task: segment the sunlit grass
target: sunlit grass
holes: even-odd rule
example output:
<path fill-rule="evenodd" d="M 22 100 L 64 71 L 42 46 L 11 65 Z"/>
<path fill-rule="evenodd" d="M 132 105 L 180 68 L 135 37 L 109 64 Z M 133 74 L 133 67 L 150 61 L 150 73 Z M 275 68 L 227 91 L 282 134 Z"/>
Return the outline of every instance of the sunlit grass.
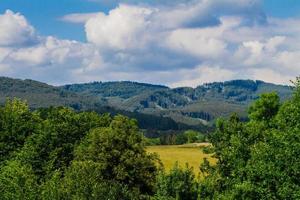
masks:
<path fill-rule="evenodd" d="M 167 145 L 153 146 L 147 147 L 147 151 L 153 153 L 157 153 L 159 156 L 166 170 L 168 171 L 173 167 L 176 162 L 178 162 L 180 166 L 184 167 L 188 162 L 189 166 L 193 167 L 195 173 L 197 176 L 200 172 L 199 166 L 203 161 L 204 158 L 206 158 L 212 163 L 216 163 L 215 159 L 210 156 L 212 155 L 206 154 L 203 151 L 203 146 L 208 145 L 208 144 L 191 144 L 187 145 Z"/>

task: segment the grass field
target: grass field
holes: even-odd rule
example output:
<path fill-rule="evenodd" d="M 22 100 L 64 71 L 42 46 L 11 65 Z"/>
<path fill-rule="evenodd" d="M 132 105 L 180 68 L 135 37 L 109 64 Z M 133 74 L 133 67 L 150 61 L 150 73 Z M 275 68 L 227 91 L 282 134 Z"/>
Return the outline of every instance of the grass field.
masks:
<path fill-rule="evenodd" d="M 157 153 L 159 156 L 164 166 L 167 171 L 171 169 L 178 160 L 179 165 L 184 167 L 187 162 L 189 166 L 193 167 L 195 174 L 197 174 L 200 172 L 199 167 L 203 160 L 203 158 L 207 158 L 211 163 L 215 163 L 215 161 L 210 155 L 203 153 L 201 146 L 202 147 L 208 144 L 193 144 L 189 145 L 171 145 L 151 146 L 147 147 L 147 151 L 153 153 Z"/>

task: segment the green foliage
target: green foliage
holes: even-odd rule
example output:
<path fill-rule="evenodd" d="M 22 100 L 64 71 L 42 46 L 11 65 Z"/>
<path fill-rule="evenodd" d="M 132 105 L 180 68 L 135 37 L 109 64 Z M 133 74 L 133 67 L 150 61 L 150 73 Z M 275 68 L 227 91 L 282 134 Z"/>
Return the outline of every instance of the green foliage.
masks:
<path fill-rule="evenodd" d="M 177 145 L 183 144 L 190 143 L 205 142 L 206 138 L 206 136 L 199 132 L 192 130 L 188 130 L 183 133 L 178 134 L 175 136 L 173 137 L 176 137 L 175 142 L 175 144 L 179 144 Z"/>
<path fill-rule="evenodd" d="M 38 133 L 28 138 L 23 149 L 18 154 L 18 159 L 22 160 L 23 162 L 31 164 L 35 173 L 42 177 L 50 173 L 51 171 L 64 169 L 69 166 L 74 157 L 73 151 L 75 146 L 87 133 L 91 129 L 98 127 L 108 126 L 110 121 L 109 116 L 105 115 L 102 117 L 94 113 L 75 113 L 72 109 L 62 108 L 50 108 L 46 110 L 36 111 L 43 121 L 40 123 L 41 127 Z"/>
<path fill-rule="evenodd" d="M 65 177 L 62 179 L 55 179 L 55 176 L 46 186 L 50 184 L 57 187 L 53 187 L 44 194 L 50 194 L 51 199 L 64 199 L 68 200 L 75 199 L 92 199 L 115 200 L 122 199 L 127 200 L 140 199 L 141 195 L 138 190 L 135 190 L 124 183 L 121 183 L 113 179 L 107 180 L 102 177 L 103 168 L 103 164 L 98 162 L 88 161 L 76 161 L 72 163 L 72 165 L 67 171 Z"/>
<path fill-rule="evenodd" d="M 142 141 L 142 137 L 138 130 L 135 120 L 129 120 L 128 118 L 121 116 L 116 116 L 113 120 L 108 128 L 101 128 L 93 130 L 79 146 L 76 150 L 76 156 L 72 166 L 77 162 L 94 162 L 97 167 L 97 171 L 99 178 L 103 181 L 108 181 L 112 180 L 119 184 L 126 185 L 130 190 L 139 192 L 139 193 L 147 195 L 152 193 L 154 185 L 156 173 L 156 168 L 155 164 L 156 158 L 154 155 L 146 153 Z"/>
<path fill-rule="evenodd" d="M 206 136 L 203 134 L 197 131 L 191 130 L 186 130 L 188 131 L 181 132 L 177 132 L 173 131 L 170 133 L 171 132 L 166 132 L 160 136 L 160 144 L 165 145 L 179 145 L 189 143 L 205 142 L 206 140 Z"/>
<path fill-rule="evenodd" d="M 251 120 L 262 121 L 268 121 L 272 119 L 277 113 L 279 109 L 280 105 L 280 101 L 279 96 L 275 93 L 271 93 L 267 94 L 262 94 L 259 99 L 252 104 L 249 109 L 249 117 Z"/>
<path fill-rule="evenodd" d="M 168 88 L 165 86 L 156 85 L 141 83 L 126 81 L 122 81 L 120 82 L 96 82 L 80 84 L 76 84 L 63 86 L 63 88 L 69 91 L 80 93 L 84 93 L 102 96 L 105 97 L 115 97 L 115 96 L 123 98 L 128 98 L 139 94 L 143 92 L 157 90 L 163 90 Z"/>
<path fill-rule="evenodd" d="M 41 192 L 39 198 L 39 199 L 48 200 L 59 200 L 66 199 L 65 194 L 66 193 L 64 187 L 62 187 L 62 173 L 59 171 L 54 171 L 51 176 L 51 177 L 44 181 L 40 187 Z"/>
<path fill-rule="evenodd" d="M 161 145 L 161 143 L 160 138 L 151 138 L 143 137 L 144 145 L 147 146 L 152 146 Z"/>
<path fill-rule="evenodd" d="M 187 164 L 186 168 L 183 169 L 179 167 L 178 163 L 176 163 L 172 170 L 168 173 L 166 173 L 163 171 L 160 173 L 157 179 L 157 186 L 156 194 L 154 199 L 161 200 L 168 199 L 173 200 L 171 199 L 181 200 L 185 200 L 187 199 L 192 200 L 197 199 L 197 182 L 196 182 L 194 173 L 192 168 L 190 168 Z"/>
<path fill-rule="evenodd" d="M 42 195 L 44 199 L 129 199 L 143 199 L 148 197 L 153 194 L 157 168 L 156 163 L 157 159 L 154 155 L 146 153 L 142 141 L 142 137 L 138 130 L 135 119 L 134 121 L 122 116 L 116 116 L 110 123 L 109 127 L 96 128 L 92 130 L 82 139 L 80 144 L 76 146 L 75 154 L 71 164 L 64 167 L 52 168 L 48 173 L 48 177 L 42 187 Z M 55 156 L 59 160 L 64 160 L 62 158 Z M 71 141 L 70 137 L 68 140 Z"/>
<path fill-rule="evenodd" d="M 188 142 L 188 138 L 187 138 L 186 134 L 181 134 L 183 133 L 176 135 L 176 144 L 181 145 L 182 144 L 186 144 Z"/>
<path fill-rule="evenodd" d="M 187 130 L 189 131 L 186 131 L 185 130 L 184 135 L 186 135 L 187 139 L 187 143 L 193 143 L 197 141 L 198 137 L 198 132 L 191 130 Z"/>
<path fill-rule="evenodd" d="M 8 99 L 6 105 L 0 109 L 0 162 L 7 159 L 11 157 L 11 154 L 22 147 L 27 137 L 35 133 L 39 126 L 40 119 L 33 113 L 31 113 L 26 103 L 21 101 L 17 99 L 11 100 Z"/>
<path fill-rule="evenodd" d="M 29 111 L 27 104 L 18 100 L 8 101 L 6 106 L 2 108 L 0 122 L 2 126 L 2 141 L 3 147 L 10 147 L 14 153 L 4 159 L 1 165 L 0 176 L 1 199 L 127 199 L 143 199 L 154 193 L 154 188 L 157 169 L 156 165 L 157 159 L 155 155 L 146 153 L 136 121 L 122 116 L 117 116 L 112 120 L 109 115 L 101 116 L 92 112 L 77 113 L 70 109 L 62 107 L 57 108 L 41 109 L 33 112 Z M 12 135 L 16 137 L 5 137 Z M 14 139 L 19 136 L 18 140 Z"/>
<path fill-rule="evenodd" d="M 203 142 L 205 141 L 205 135 L 204 135 L 199 132 L 191 130 L 187 130 L 189 131 L 185 131 L 184 134 L 185 135 L 187 139 L 187 143 Z"/>
<path fill-rule="evenodd" d="M 293 98 L 280 106 L 279 97 L 274 93 L 262 95 L 261 98 L 252 105 L 249 112 L 250 118 L 250 122 L 240 122 L 239 118 L 234 114 L 229 120 L 219 120 L 217 124 L 217 130 L 210 139 L 213 145 L 213 151 L 215 156 L 218 160 L 217 165 L 212 166 L 207 163 L 203 164 L 201 169 L 206 176 L 205 180 L 200 185 L 200 196 L 205 199 L 300 199 L 299 173 L 300 169 L 300 151 L 300 120 L 299 116 L 300 105 L 298 97 L 300 93 L 299 87 L 297 87 Z"/>
<path fill-rule="evenodd" d="M 30 166 L 29 165 L 25 165 L 21 163 L 18 161 L 13 160 L 8 162 L 5 166 L 1 168 L 0 173 L 0 199 L 4 200 L 19 199 L 30 200 L 34 199 L 38 199 L 39 193 L 39 188 L 37 184 L 37 178 L 34 174 Z"/>

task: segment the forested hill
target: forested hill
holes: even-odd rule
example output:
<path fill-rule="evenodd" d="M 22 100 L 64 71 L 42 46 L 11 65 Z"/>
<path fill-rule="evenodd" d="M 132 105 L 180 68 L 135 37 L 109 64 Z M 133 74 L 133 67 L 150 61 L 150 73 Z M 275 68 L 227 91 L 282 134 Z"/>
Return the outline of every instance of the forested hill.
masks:
<path fill-rule="evenodd" d="M 277 92 L 282 99 L 289 98 L 292 91 L 291 87 L 266 83 L 262 81 L 242 80 L 237 80 L 204 84 L 194 88 L 187 87 L 171 88 L 165 86 L 125 81 L 117 82 L 96 82 L 80 84 L 75 84 L 58 87 L 31 80 L 23 80 L 0 77 L 0 102 L 3 104 L 7 98 L 16 97 L 27 100 L 30 106 L 34 108 L 53 106 L 68 106 L 78 110 L 94 110 L 100 112 L 120 113 L 137 118 L 144 128 L 150 128 L 167 130 L 168 129 L 178 129 L 188 127 L 203 127 L 203 125 L 211 125 L 215 118 L 223 116 L 227 117 L 233 112 L 238 113 L 242 118 L 246 118 L 246 112 L 247 108 L 251 102 L 258 98 L 260 94 L 268 92 Z M 163 124 L 158 123 L 163 119 L 165 120 Z M 154 124 L 159 124 L 157 128 Z"/>
<path fill-rule="evenodd" d="M 246 117 L 246 112 L 247 108 L 251 102 L 258 98 L 260 94 L 270 92 L 277 92 L 282 100 L 289 98 L 293 89 L 288 86 L 277 85 L 261 81 L 243 80 L 231 80 L 233 81 L 209 83 L 193 88 L 189 87 L 169 88 L 164 86 L 147 84 L 132 82 L 106 82 L 108 83 L 97 82 L 82 84 L 66 85 L 61 88 L 69 91 L 87 95 L 91 95 L 103 98 L 107 100 L 108 105 L 116 109 L 161 116 L 169 117 L 178 122 L 182 122 L 191 125 L 197 125 L 200 123 L 209 123 L 218 117 L 222 116 L 226 117 L 233 112 L 239 113 L 241 117 Z"/>
<path fill-rule="evenodd" d="M 130 98 L 130 97 L 138 95 L 143 92 L 151 92 L 156 90 L 165 89 L 169 89 L 168 87 L 160 85 L 155 85 L 144 83 L 133 82 L 127 81 L 121 81 L 117 82 L 96 82 L 80 84 L 76 84 L 66 85 L 62 87 L 65 89 L 74 92 L 79 93 L 83 93 L 88 94 L 97 95 L 105 97 L 111 97 L 115 96 L 123 98 Z"/>
<path fill-rule="evenodd" d="M 259 94 L 266 92 L 274 91 L 278 92 L 280 96 L 285 98 L 290 96 L 290 87 L 286 86 L 263 82 L 264 81 L 242 80 L 231 80 L 233 81 L 219 82 L 207 83 L 199 86 L 195 88 L 187 87 L 180 87 L 172 89 L 166 86 L 126 81 L 108 82 L 95 82 L 79 84 L 73 84 L 62 86 L 63 89 L 74 92 L 79 93 L 89 94 L 96 95 L 103 97 L 118 97 L 126 99 L 143 94 L 152 93 L 154 92 L 159 93 L 162 91 L 165 92 L 170 92 L 184 96 L 192 101 L 198 100 L 202 98 L 205 99 L 209 99 L 213 98 L 218 99 L 223 99 L 240 102 L 244 102 L 251 101 L 254 99 L 256 99 Z"/>
<path fill-rule="evenodd" d="M 26 80 L 15 79 L 4 77 L 0 77 L 0 100 L 1 104 L 4 104 L 7 98 L 14 98 L 16 97 L 27 101 L 31 108 L 47 107 L 52 106 L 66 106 L 74 108 L 78 110 L 88 109 L 96 107 L 103 104 L 104 99 L 103 99 L 89 95 L 76 94 L 76 93 L 61 89 L 61 88 L 53 86 L 40 82 L 26 79 Z"/>

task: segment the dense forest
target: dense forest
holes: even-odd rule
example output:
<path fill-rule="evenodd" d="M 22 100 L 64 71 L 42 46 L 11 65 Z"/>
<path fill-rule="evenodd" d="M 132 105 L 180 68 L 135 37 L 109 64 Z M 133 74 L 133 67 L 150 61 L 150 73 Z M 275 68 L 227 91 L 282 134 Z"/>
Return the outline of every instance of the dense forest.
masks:
<path fill-rule="evenodd" d="M 64 107 L 53 107 L 31 110 L 26 102 L 16 99 L 8 99 L 4 106 L 0 108 L 0 199 L 6 200 L 13 199 L 91 199 L 129 199 L 178 200 L 209 199 L 300 199 L 300 79 L 297 79 L 292 97 L 282 102 L 276 93 L 262 94 L 248 109 L 248 121 L 242 121 L 237 114 L 233 114 L 229 119 L 218 119 L 216 125 L 216 131 L 208 137 L 212 145 L 206 148 L 206 152 L 210 153 L 217 159 L 217 163 L 213 165 L 206 160 L 200 167 L 202 173 L 201 178 L 197 178 L 190 167 L 181 168 L 177 165 L 169 172 L 165 172 L 157 155 L 146 152 L 144 138 L 135 120 L 121 115 L 112 116 L 108 114 L 100 114 L 93 112 L 78 112 L 72 109 Z"/>

